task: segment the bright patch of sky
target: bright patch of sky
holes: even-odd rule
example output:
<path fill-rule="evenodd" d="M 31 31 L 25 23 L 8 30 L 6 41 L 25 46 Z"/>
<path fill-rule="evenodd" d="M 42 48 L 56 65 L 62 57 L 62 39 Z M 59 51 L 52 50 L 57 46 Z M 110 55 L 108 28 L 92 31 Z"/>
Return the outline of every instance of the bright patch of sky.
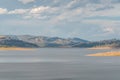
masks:
<path fill-rule="evenodd" d="M 106 39 L 119 38 L 120 40 L 120 0 L 1 0 L 0 3 L 0 34 L 3 35 L 22 35 L 27 34 L 32 35 L 51 36 L 55 36 L 67 38 L 70 37 L 77 37 L 90 40 L 101 40 Z"/>

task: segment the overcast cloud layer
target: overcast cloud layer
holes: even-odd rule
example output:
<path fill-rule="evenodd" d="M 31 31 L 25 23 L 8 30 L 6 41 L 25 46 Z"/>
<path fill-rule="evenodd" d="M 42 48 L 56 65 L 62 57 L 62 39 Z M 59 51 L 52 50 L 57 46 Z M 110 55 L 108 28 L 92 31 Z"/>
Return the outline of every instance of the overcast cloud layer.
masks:
<path fill-rule="evenodd" d="M 0 34 L 12 34 L 16 35 L 27 34 L 38 35 L 47 36 L 51 36 L 66 37 L 64 38 L 71 37 L 77 37 L 90 40 L 99 40 L 115 38 L 120 38 L 120 0 L 1 0 L 0 3 L 0 22 L 1 20 L 0 29 Z"/>

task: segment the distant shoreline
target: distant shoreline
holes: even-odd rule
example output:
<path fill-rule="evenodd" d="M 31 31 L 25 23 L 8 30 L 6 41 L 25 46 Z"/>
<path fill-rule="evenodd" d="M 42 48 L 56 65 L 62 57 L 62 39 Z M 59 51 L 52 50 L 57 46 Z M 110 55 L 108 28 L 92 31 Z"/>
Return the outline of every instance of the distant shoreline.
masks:
<path fill-rule="evenodd" d="M 29 48 L 17 47 L 0 47 L 0 50 L 15 50 L 19 51 L 26 50 L 33 50 L 35 48 Z"/>
<path fill-rule="evenodd" d="M 120 56 L 120 51 L 116 52 L 107 52 L 101 53 L 91 54 L 85 55 L 88 56 L 102 56 L 100 57 L 105 56 Z"/>
<path fill-rule="evenodd" d="M 105 49 L 114 49 L 114 48 L 107 46 L 103 47 L 95 47 L 89 48 L 87 49 L 97 50 L 102 49 L 100 50 Z"/>

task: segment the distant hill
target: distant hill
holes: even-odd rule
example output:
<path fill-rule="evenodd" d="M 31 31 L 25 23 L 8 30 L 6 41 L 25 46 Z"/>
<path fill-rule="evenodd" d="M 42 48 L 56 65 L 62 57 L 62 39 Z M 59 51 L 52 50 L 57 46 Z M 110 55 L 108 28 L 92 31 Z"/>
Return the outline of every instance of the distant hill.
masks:
<path fill-rule="evenodd" d="M 54 48 L 59 47 L 59 48 L 62 47 L 71 47 L 86 48 L 97 47 L 97 46 L 101 47 L 108 46 L 106 47 L 116 48 L 120 48 L 120 40 L 114 39 L 109 40 L 95 41 L 94 42 L 85 40 L 84 39 L 76 38 L 68 38 L 64 39 L 66 38 L 54 37 L 50 37 L 40 36 L 24 35 L 2 35 L 4 36 L 0 36 L 0 46 L 8 46 L 23 47 L 56 47 Z"/>
<path fill-rule="evenodd" d="M 92 47 L 99 47 L 97 46 L 102 47 L 106 47 L 104 46 L 114 48 L 120 48 L 120 40 L 114 39 L 110 39 L 112 40 L 105 40 L 92 42 L 81 43 L 74 45 L 71 46 L 74 47 L 79 47 L 83 48 L 84 47 L 89 47 L 87 48 Z"/>
<path fill-rule="evenodd" d="M 20 40 L 12 39 L 5 37 L 0 37 L 0 47 L 31 47 L 29 48 L 35 47 L 39 47 L 35 44 L 26 42 Z"/>
<path fill-rule="evenodd" d="M 30 43 L 34 44 L 40 47 L 71 47 L 70 43 L 71 44 L 72 43 L 76 44 L 77 43 L 82 43 L 87 42 L 89 41 L 78 38 L 66 38 L 68 39 L 57 37 L 52 37 L 38 36 L 24 35 L 18 35 L 20 36 L 16 35 L 7 35 L 6 38 L 17 40 L 18 40 Z"/>

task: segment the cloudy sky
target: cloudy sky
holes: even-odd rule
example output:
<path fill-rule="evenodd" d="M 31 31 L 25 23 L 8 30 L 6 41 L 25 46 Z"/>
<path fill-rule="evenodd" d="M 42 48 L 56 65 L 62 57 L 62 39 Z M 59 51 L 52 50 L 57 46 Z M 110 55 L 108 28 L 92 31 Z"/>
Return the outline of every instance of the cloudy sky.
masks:
<path fill-rule="evenodd" d="M 120 0 L 0 0 L 0 34 L 3 35 L 22 35 L 26 34 L 33 35 L 52 36 L 65 37 L 63 38 L 73 37 L 77 37 L 90 40 L 99 40 L 115 38 L 120 38 Z"/>

